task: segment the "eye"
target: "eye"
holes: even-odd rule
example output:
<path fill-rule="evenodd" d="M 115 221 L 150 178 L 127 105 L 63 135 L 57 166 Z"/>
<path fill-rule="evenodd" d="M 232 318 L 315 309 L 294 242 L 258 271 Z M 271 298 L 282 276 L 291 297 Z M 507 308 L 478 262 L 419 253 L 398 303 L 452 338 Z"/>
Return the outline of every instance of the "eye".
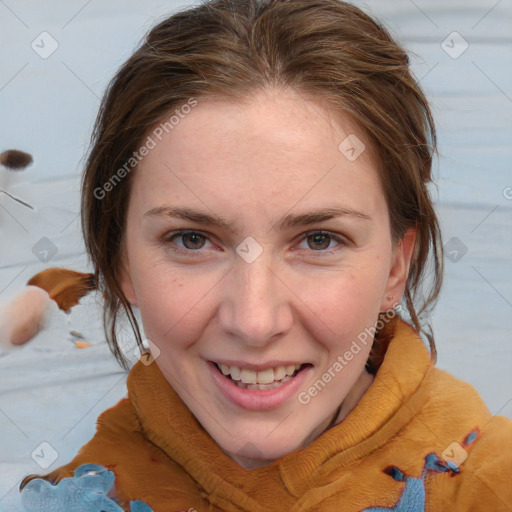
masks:
<path fill-rule="evenodd" d="M 176 245 L 175 240 L 181 238 L 183 246 L 169 247 L 175 252 L 190 256 L 195 252 L 200 253 L 200 249 L 204 247 L 206 240 L 208 240 L 207 236 L 195 231 L 186 231 L 182 230 L 171 233 L 164 237 L 164 243 L 167 245 Z"/>
<path fill-rule="evenodd" d="M 200 250 L 205 248 L 206 241 L 209 241 L 208 236 L 197 231 L 185 230 L 180 230 L 167 235 L 163 238 L 163 242 L 171 250 L 176 253 L 188 256 L 200 256 L 204 251 Z M 306 242 L 308 247 L 304 249 L 323 254 L 333 254 L 342 246 L 347 246 L 348 242 L 345 238 L 326 231 L 314 231 L 304 234 L 301 240 Z M 330 246 L 334 240 L 338 244 L 334 249 Z M 180 239 L 182 245 L 178 245 L 175 241 Z M 302 250 L 304 248 L 298 247 Z M 330 248 L 332 250 L 325 250 Z"/>
<path fill-rule="evenodd" d="M 342 246 L 347 246 L 347 241 L 343 237 L 335 235 L 329 232 L 323 231 L 316 231 L 312 232 L 306 233 L 303 239 L 307 244 L 309 249 L 311 249 L 315 252 L 318 252 L 330 254 L 334 253 L 337 249 L 327 251 L 324 249 L 328 249 L 332 241 L 336 241 L 339 245 L 335 247 Z"/>

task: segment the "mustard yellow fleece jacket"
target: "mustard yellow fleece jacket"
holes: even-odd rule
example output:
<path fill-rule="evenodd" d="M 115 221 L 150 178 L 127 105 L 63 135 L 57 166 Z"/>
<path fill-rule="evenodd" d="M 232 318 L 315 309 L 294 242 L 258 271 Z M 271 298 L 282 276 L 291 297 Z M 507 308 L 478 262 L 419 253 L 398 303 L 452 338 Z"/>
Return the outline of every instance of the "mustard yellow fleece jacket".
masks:
<path fill-rule="evenodd" d="M 473 387 L 434 366 L 421 339 L 407 323 L 399 321 L 383 362 L 370 388 L 350 414 L 339 424 L 326 431 L 305 449 L 288 454 L 268 466 L 250 471 L 243 469 L 221 451 L 167 382 L 155 363 L 147 366 L 139 362 L 131 369 L 128 379 L 128 396 L 99 416 L 96 433 L 71 462 L 47 476 L 55 482 L 72 475 L 75 468 L 84 463 L 101 464 L 115 473 L 115 497 L 127 511 L 129 500 L 142 500 L 156 512 L 194 511 L 201 512 L 352 512 L 373 511 L 448 512 L 512 512 L 512 421 L 502 416 L 492 416 Z"/>

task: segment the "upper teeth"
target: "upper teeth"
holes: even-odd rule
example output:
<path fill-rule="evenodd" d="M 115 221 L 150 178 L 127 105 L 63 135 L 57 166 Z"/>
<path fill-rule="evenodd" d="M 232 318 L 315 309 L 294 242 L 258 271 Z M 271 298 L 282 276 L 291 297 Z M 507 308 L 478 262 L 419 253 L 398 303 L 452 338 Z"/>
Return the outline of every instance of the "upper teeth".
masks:
<path fill-rule="evenodd" d="M 287 376 L 291 376 L 296 370 L 300 369 L 301 365 L 278 366 L 278 367 L 266 369 L 262 371 L 256 371 L 249 369 L 244 369 L 234 366 L 228 366 L 223 364 L 219 364 L 220 369 L 224 375 L 230 375 L 233 380 L 241 381 L 246 384 L 269 384 L 275 381 L 281 380 Z"/>

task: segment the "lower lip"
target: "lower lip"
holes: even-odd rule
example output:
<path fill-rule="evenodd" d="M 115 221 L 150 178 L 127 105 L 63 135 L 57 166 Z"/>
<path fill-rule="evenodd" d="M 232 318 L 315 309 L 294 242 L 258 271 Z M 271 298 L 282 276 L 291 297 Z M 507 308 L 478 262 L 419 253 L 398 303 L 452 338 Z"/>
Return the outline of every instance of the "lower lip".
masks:
<path fill-rule="evenodd" d="M 262 390 L 253 390 L 241 388 L 236 385 L 233 380 L 225 376 L 219 371 L 214 363 L 208 361 L 207 363 L 214 381 L 224 396 L 234 404 L 246 410 L 258 411 L 271 410 L 277 408 L 292 396 L 296 394 L 307 378 L 313 367 L 309 366 L 302 369 L 291 379 L 277 388 Z"/>

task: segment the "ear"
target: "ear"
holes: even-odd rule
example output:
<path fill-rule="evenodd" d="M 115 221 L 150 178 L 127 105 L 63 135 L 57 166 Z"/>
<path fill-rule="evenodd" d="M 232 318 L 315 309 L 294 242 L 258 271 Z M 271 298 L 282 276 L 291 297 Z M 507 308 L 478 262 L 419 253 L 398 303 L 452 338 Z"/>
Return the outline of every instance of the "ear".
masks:
<path fill-rule="evenodd" d="M 123 260 L 122 267 L 119 276 L 119 283 L 121 288 L 127 300 L 134 306 L 138 306 L 135 292 L 131 276 L 129 264 Z"/>
<path fill-rule="evenodd" d="M 393 256 L 389 275 L 381 305 L 381 312 L 392 309 L 396 304 L 400 302 L 404 293 L 412 257 L 415 248 L 416 232 L 415 228 L 411 228 L 405 232 L 403 237 L 396 245 Z"/>

